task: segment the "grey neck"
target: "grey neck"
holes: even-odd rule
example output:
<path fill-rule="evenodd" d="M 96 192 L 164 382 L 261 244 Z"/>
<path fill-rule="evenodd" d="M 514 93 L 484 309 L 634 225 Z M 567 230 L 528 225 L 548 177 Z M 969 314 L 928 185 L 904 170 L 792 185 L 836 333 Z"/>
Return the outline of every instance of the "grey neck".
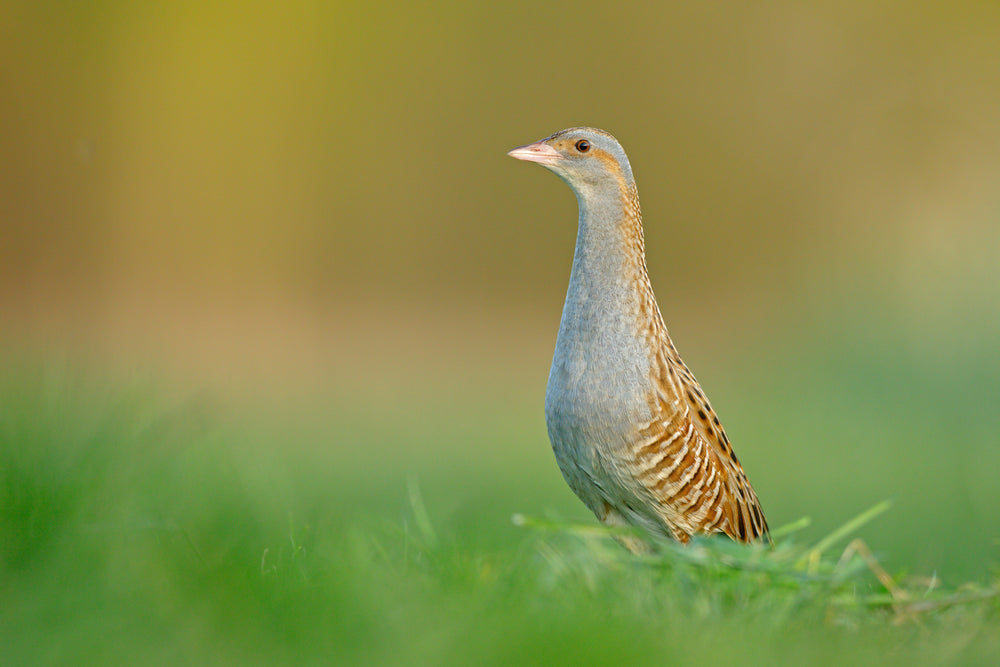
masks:
<path fill-rule="evenodd" d="M 652 363 L 644 317 L 649 315 L 642 306 L 648 285 L 645 273 L 638 209 L 633 218 L 627 218 L 623 195 L 595 197 L 578 192 L 580 206 L 579 227 L 573 264 L 549 381 L 547 400 L 548 405 L 574 404 L 589 419 L 606 419 L 613 414 L 616 419 L 635 419 L 634 407 L 624 412 L 616 406 L 640 406 Z"/>
<path fill-rule="evenodd" d="M 625 195 L 617 190 L 613 192 L 578 192 L 579 212 L 578 231 L 566 307 L 573 310 L 578 325 L 605 329 L 615 322 L 635 328 L 636 322 L 637 290 L 646 281 L 644 253 L 639 219 L 627 221 L 624 205 Z M 618 321 L 628 316 L 628 320 Z"/>

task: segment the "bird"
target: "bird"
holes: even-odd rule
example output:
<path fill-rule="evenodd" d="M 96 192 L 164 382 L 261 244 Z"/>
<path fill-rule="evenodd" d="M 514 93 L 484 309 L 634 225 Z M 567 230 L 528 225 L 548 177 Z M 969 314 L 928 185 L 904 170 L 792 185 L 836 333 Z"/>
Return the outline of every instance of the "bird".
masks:
<path fill-rule="evenodd" d="M 548 435 L 561 473 L 568 485 L 605 526 L 620 527 L 637 526 L 652 534 L 687 544 L 693 536 L 721 533 L 743 544 L 770 537 L 763 510 L 719 420 L 699 384 L 681 358 L 665 327 L 647 272 L 643 228 L 638 193 L 629 161 L 620 143 L 608 131 L 576 126 L 507 152 L 510 157 L 542 165 L 563 179 L 577 196 L 579 211 L 576 243 L 568 287 L 546 389 L 545 412 Z M 617 539 L 633 553 L 650 553 L 650 540 L 617 529 Z"/>

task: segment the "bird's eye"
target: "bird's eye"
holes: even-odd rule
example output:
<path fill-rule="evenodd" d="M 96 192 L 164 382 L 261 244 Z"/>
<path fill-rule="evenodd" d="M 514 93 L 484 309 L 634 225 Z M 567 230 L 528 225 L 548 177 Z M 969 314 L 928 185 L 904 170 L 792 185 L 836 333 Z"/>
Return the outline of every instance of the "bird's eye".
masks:
<path fill-rule="evenodd" d="M 582 139 L 576 142 L 575 147 L 580 153 L 584 153 L 590 150 L 590 143 L 586 140 Z"/>

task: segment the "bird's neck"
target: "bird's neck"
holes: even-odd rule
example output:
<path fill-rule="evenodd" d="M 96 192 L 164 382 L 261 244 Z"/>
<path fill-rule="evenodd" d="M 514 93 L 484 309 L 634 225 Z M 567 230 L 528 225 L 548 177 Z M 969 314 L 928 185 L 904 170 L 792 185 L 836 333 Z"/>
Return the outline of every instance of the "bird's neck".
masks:
<path fill-rule="evenodd" d="M 646 326 L 659 317 L 646 269 L 642 221 L 637 192 L 634 185 L 622 183 L 615 193 L 597 197 L 579 196 L 580 209 L 578 233 L 566 306 L 573 309 L 582 320 L 597 320 L 586 323 L 605 328 L 611 323 L 622 318 L 622 326 Z"/>
<path fill-rule="evenodd" d="M 622 189 L 619 197 L 609 200 L 580 197 L 580 218 L 575 254 L 547 390 L 547 417 L 553 424 L 562 419 L 596 421 L 607 426 L 609 420 L 622 420 L 622 425 L 650 417 L 643 413 L 650 375 L 656 363 L 657 343 L 664 329 L 646 271 L 641 219 L 635 188 Z"/>

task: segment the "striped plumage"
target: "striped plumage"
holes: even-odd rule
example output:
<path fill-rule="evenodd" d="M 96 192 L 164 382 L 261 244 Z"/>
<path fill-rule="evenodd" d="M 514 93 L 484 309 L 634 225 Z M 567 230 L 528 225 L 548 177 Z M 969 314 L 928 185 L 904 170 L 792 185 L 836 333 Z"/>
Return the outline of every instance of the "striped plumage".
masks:
<path fill-rule="evenodd" d="M 694 534 L 721 533 L 747 543 L 769 531 L 758 500 L 710 403 L 670 340 L 647 275 L 639 200 L 629 162 L 619 143 L 610 134 L 593 128 L 571 128 L 510 152 L 511 157 L 541 163 L 565 180 L 576 193 L 581 211 L 574 260 L 546 394 L 546 422 L 559 467 L 571 488 L 606 525 L 639 525 L 685 543 Z M 624 539 L 624 544 L 635 552 L 647 549 L 642 541 Z"/>

